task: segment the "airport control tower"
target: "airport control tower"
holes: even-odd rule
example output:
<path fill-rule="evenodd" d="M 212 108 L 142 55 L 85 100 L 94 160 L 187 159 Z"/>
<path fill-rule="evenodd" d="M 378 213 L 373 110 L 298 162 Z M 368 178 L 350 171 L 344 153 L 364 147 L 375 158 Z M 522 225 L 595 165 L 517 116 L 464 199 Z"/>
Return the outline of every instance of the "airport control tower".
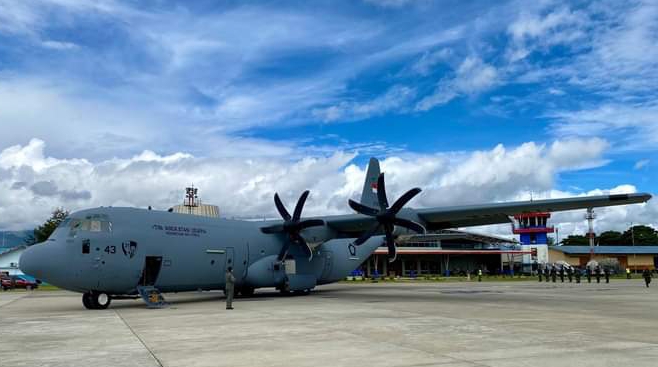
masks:
<path fill-rule="evenodd" d="M 520 235 L 521 248 L 532 253 L 523 257 L 524 270 L 529 269 L 536 270 L 538 264 L 544 264 L 548 262 L 548 238 L 547 234 L 555 231 L 554 227 L 546 225 L 551 215 L 549 212 L 533 212 L 531 213 L 524 213 L 515 215 L 512 227 L 513 233 Z"/>
<path fill-rule="evenodd" d="M 520 242 L 525 245 L 538 244 L 547 244 L 548 242 L 547 234 L 555 232 L 554 227 L 546 225 L 551 214 L 547 212 L 534 212 L 532 213 L 528 213 L 518 214 L 514 216 L 515 224 L 513 228 L 513 234 L 520 234 Z"/>

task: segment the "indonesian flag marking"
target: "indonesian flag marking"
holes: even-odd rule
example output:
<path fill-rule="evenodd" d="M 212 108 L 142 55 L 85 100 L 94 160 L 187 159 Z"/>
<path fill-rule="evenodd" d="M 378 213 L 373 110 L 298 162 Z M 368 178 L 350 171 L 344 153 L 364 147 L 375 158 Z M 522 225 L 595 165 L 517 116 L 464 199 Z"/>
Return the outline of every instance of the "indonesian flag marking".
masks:
<path fill-rule="evenodd" d="M 373 182 L 375 183 L 371 183 L 371 188 L 373 193 L 377 193 L 377 182 Z"/>

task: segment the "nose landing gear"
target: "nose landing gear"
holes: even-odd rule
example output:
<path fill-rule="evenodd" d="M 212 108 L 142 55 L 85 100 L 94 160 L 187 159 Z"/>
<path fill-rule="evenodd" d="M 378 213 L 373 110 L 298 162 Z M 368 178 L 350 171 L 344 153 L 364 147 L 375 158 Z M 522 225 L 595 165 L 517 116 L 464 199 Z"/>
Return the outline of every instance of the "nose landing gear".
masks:
<path fill-rule="evenodd" d="M 83 305 L 88 309 L 107 309 L 111 302 L 111 298 L 109 294 L 102 292 L 93 291 L 89 292 L 83 294 L 82 299 Z"/>

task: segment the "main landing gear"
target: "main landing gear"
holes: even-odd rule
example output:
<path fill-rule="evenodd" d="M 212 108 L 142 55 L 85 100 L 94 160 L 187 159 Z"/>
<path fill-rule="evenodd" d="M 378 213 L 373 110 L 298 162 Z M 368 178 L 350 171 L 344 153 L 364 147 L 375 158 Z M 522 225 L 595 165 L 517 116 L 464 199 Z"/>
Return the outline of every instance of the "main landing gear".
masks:
<path fill-rule="evenodd" d="M 83 305 L 88 309 L 107 309 L 111 302 L 111 298 L 109 294 L 102 292 L 93 291 L 89 292 L 83 294 L 82 299 Z"/>

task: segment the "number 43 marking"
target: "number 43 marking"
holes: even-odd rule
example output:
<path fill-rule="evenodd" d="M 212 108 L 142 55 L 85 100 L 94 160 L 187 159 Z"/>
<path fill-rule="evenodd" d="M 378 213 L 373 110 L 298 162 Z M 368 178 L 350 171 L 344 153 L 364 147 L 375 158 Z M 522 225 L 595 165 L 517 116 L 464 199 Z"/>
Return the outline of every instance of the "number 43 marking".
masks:
<path fill-rule="evenodd" d="M 109 254 L 115 254 L 116 252 L 116 246 L 106 246 L 106 247 L 103 251 Z"/>

